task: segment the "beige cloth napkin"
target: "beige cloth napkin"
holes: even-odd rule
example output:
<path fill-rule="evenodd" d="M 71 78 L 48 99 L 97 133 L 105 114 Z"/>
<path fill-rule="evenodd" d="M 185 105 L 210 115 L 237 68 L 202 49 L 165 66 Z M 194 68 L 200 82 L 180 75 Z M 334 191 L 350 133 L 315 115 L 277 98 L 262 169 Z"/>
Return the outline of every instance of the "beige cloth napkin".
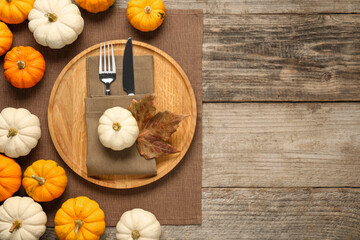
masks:
<path fill-rule="evenodd" d="M 111 85 L 111 96 L 105 96 L 105 85 L 99 80 L 98 69 L 98 65 L 99 61 L 98 56 L 93 56 L 88 58 L 86 63 L 87 85 L 87 94 L 88 98 L 85 99 L 85 106 L 87 130 L 87 172 L 88 176 L 112 175 L 131 174 L 152 176 L 157 174 L 156 163 L 156 159 L 147 160 L 140 155 L 135 143 L 132 147 L 119 151 L 112 150 L 103 146 L 99 140 L 97 129 L 99 119 L 106 109 L 117 106 L 127 108 L 134 98 L 139 100 L 147 94 L 153 93 L 153 60 L 152 56 L 134 56 L 135 96 L 128 96 L 122 86 L 122 56 L 116 56 L 117 74 L 117 79 Z"/>

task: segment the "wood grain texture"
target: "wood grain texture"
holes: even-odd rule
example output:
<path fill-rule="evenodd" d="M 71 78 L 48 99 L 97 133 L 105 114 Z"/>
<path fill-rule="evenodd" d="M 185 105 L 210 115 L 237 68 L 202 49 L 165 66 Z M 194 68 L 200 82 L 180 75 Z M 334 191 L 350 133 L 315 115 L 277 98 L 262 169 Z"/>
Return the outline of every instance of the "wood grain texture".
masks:
<path fill-rule="evenodd" d="M 360 163 L 359 158 L 360 144 L 360 103 L 230 103 L 226 104 L 203 104 L 203 187 L 360 187 Z"/>
<path fill-rule="evenodd" d="M 359 29 L 360 15 L 356 14 L 349 15 L 338 14 L 334 15 L 206 15 L 204 22 L 203 65 L 203 98 L 205 102 L 232 101 L 349 101 L 360 100 L 360 27 Z"/>
<path fill-rule="evenodd" d="M 79 175 L 85 179 L 101 186 L 120 189 L 127 189 L 142 186 L 153 182 L 161 178 L 173 169 L 181 160 L 187 151 L 190 145 L 195 132 L 197 113 L 196 99 L 191 85 L 186 75 L 179 65 L 168 55 L 159 49 L 147 44 L 133 40 L 133 55 L 152 55 L 154 60 L 154 91 L 156 95 L 156 106 L 158 111 L 163 111 L 167 110 L 178 114 L 190 116 L 182 121 L 177 130 L 171 137 L 170 142 L 175 148 L 180 150 L 179 154 L 168 155 L 157 159 L 157 175 L 153 177 L 147 177 L 135 175 L 117 175 L 101 176 L 98 178 L 88 176 L 86 166 L 87 144 L 87 133 L 86 128 L 84 99 L 87 95 L 86 80 L 86 56 L 92 56 L 99 55 L 99 44 L 85 50 L 78 55 L 67 64 L 60 74 L 55 83 L 50 96 L 48 111 L 48 122 L 50 134 L 55 147 L 61 157 L 67 165 Z M 114 50 L 115 54 L 122 54 L 125 46 L 126 40 L 111 41 L 114 45 Z"/>
<path fill-rule="evenodd" d="M 167 9 L 203 9 L 205 14 L 256 14 L 279 13 L 334 13 L 353 13 L 360 12 L 360 0 L 283 0 L 165 0 L 165 5 Z M 126 8 L 128 1 L 116 1 L 114 6 Z"/>
<path fill-rule="evenodd" d="M 203 223 L 200 227 L 195 225 L 181 226 L 162 226 L 162 234 L 161 239 L 191 239 L 206 240 L 231 239 L 235 240 L 246 239 L 282 239 L 286 240 L 309 239 L 328 239 L 355 240 L 360 238 L 360 231 L 358 227 L 360 222 L 359 204 L 360 200 L 360 189 L 336 189 L 282 188 L 262 189 L 230 188 L 226 189 L 220 188 L 204 188 L 202 194 L 203 216 Z M 107 228 L 101 239 L 114 240 L 116 232 L 115 228 Z M 41 239 L 56 239 L 53 229 L 49 228 L 47 232 Z"/>

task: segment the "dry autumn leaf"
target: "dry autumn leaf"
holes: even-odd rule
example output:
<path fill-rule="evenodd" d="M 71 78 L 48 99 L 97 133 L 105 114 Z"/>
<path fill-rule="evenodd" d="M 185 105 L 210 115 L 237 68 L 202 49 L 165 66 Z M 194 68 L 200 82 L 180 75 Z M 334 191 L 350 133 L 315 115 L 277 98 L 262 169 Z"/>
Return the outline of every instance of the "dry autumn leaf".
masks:
<path fill-rule="evenodd" d="M 155 113 L 156 109 L 154 106 L 154 95 L 147 95 L 139 102 L 134 99 L 128 109 L 134 116 L 138 123 L 139 128 L 140 132 L 137 141 L 137 146 L 141 155 L 147 159 L 156 158 L 161 156 L 178 152 L 168 141 L 173 133 L 175 132 L 178 127 L 180 122 L 187 116 L 174 114 L 168 111 Z"/>

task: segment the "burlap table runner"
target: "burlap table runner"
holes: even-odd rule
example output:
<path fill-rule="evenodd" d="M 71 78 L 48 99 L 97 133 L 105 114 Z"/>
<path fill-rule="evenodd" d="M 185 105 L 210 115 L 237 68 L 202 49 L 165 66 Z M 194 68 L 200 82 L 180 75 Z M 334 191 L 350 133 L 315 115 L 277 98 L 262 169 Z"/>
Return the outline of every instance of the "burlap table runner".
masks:
<path fill-rule="evenodd" d="M 34 87 L 30 89 L 17 89 L 13 87 L 4 79 L 3 70 L 3 57 L 0 58 L 0 109 L 7 107 L 24 107 L 39 117 L 41 122 L 42 135 L 38 145 L 28 156 L 17 159 L 23 170 L 37 159 L 53 159 L 65 168 L 69 181 L 66 191 L 60 198 L 48 203 L 41 203 L 48 217 L 48 226 L 53 226 L 55 213 L 68 198 L 84 195 L 97 201 L 106 214 L 106 226 L 115 226 L 121 215 L 125 211 L 137 207 L 145 209 L 154 213 L 162 224 L 201 224 L 201 182 L 202 146 L 201 142 L 202 102 L 202 55 L 203 15 L 201 10 L 167 10 L 165 20 L 162 26 L 154 32 L 146 33 L 139 32 L 128 23 L 125 9 L 112 8 L 103 13 L 93 14 L 81 11 L 85 24 L 84 31 L 74 43 L 59 50 L 54 50 L 38 45 L 28 29 L 27 22 L 21 24 L 9 26 L 14 35 L 13 46 L 33 46 L 44 55 L 47 68 L 43 79 Z M 51 141 L 47 123 L 47 108 L 51 90 L 57 77 L 66 64 L 76 55 L 87 48 L 100 42 L 117 39 L 126 39 L 131 36 L 135 40 L 142 41 L 160 48 L 175 59 L 185 71 L 193 87 L 197 99 L 198 117 L 195 135 L 192 143 L 187 153 L 180 163 L 168 174 L 156 182 L 143 187 L 126 190 L 118 190 L 101 187 L 87 181 L 80 177 L 69 168 L 58 155 Z M 25 195 L 25 190 L 21 187 L 17 195 Z"/>
<path fill-rule="evenodd" d="M 141 156 L 135 144 L 121 151 L 117 151 L 104 147 L 100 142 L 97 131 L 99 119 L 106 109 L 118 106 L 126 108 L 130 105 L 132 99 L 140 100 L 147 94 L 153 93 L 154 89 L 153 76 L 153 60 L 152 56 L 134 56 L 134 64 L 135 96 L 128 96 L 123 89 L 122 82 L 122 76 L 123 56 L 115 56 L 117 79 L 111 85 L 111 96 L 105 96 L 105 85 L 100 81 L 98 72 L 99 60 L 98 55 L 86 58 L 87 97 L 85 100 L 86 125 L 87 131 L 87 158 L 86 162 L 87 168 L 87 176 L 94 176 L 109 175 L 124 174 L 155 176 L 157 173 L 156 163 L 155 159 L 146 159 Z"/>

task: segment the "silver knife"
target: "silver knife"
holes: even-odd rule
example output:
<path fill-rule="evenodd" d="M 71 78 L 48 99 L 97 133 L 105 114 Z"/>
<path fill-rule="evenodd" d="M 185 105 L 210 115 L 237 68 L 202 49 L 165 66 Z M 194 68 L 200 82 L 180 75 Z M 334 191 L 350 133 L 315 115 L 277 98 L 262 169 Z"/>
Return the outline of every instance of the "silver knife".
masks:
<path fill-rule="evenodd" d="M 127 41 L 124 52 L 123 59 L 123 87 L 124 91 L 126 91 L 128 95 L 135 95 L 134 78 L 133 60 L 132 41 L 131 36 Z"/>

